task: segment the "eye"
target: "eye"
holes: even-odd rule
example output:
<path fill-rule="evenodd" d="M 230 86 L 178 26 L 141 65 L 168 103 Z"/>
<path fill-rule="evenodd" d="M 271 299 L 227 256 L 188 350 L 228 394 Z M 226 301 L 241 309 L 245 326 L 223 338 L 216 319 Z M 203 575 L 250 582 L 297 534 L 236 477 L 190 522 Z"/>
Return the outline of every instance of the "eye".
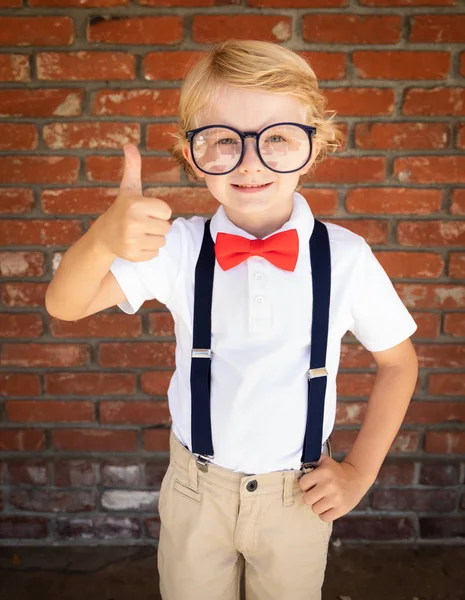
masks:
<path fill-rule="evenodd" d="M 236 139 L 235 141 L 233 138 L 224 138 L 220 140 L 219 139 L 217 143 L 223 145 L 230 145 L 231 141 L 233 143 L 238 143 Z"/>

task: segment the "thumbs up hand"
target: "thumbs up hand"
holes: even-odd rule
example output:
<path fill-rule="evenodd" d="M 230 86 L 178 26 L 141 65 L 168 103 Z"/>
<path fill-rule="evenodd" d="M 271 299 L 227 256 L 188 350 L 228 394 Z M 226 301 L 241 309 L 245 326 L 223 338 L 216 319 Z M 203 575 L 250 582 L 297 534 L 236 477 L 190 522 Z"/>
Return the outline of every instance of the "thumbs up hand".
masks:
<path fill-rule="evenodd" d="M 123 177 L 121 181 L 117 197 L 109 209 L 98 218 L 94 225 L 96 229 L 95 233 L 105 249 L 120 257 L 134 262 L 147 260 L 158 255 L 159 248 L 165 244 L 165 237 L 170 228 L 170 219 L 172 212 L 168 204 L 161 199 L 144 197 L 142 193 L 141 170 L 141 156 L 137 147 L 133 144 L 128 143 L 123 146 L 125 160 Z"/>

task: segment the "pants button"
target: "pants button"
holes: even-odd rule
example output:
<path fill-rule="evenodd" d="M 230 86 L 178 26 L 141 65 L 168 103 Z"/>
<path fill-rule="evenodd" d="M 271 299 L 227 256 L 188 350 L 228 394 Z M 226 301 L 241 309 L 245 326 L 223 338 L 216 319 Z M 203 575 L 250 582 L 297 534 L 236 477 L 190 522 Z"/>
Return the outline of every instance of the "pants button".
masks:
<path fill-rule="evenodd" d="M 246 488 L 249 492 L 252 492 L 256 490 L 258 486 L 258 482 L 256 480 L 252 480 L 247 483 Z"/>

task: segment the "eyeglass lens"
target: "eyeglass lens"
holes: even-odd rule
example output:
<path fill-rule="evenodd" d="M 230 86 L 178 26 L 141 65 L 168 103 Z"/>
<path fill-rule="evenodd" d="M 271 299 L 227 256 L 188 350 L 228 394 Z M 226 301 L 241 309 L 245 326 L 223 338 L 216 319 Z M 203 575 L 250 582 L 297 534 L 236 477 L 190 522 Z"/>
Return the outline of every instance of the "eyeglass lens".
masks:
<path fill-rule="evenodd" d="M 310 143 L 309 136 L 305 130 L 295 125 L 278 125 L 264 131 L 259 140 L 259 152 L 266 165 L 272 169 L 283 172 L 297 170 L 306 163 L 310 153 Z M 193 155 L 200 168 L 212 174 L 220 174 L 230 171 L 236 167 L 240 159 L 242 148 L 242 138 L 231 129 L 218 127 L 209 127 L 195 134 L 193 141 Z"/>

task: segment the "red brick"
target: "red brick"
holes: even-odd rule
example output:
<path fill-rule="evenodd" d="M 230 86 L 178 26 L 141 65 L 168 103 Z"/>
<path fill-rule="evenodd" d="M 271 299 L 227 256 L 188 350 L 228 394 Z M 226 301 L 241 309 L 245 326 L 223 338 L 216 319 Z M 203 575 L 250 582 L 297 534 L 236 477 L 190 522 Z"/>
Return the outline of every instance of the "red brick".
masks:
<path fill-rule="evenodd" d="M 395 150 L 414 149 L 414 150 L 447 148 L 450 140 L 450 125 L 442 123 L 425 123 L 419 122 L 389 123 L 363 122 L 355 125 L 355 143 L 356 147 L 366 150 L 390 149 Z M 391 188 L 400 192 L 437 192 L 437 190 L 415 190 Z"/>
<path fill-rule="evenodd" d="M 395 92 L 391 89 L 342 87 L 334 89 L 325 89 L 324 94 L 328 101 L 328 109 L 336 112 L 339 117 L 344 116 L 364 116 L 393 115 L 395 107 Z"/>
<path fill-rule="evenodd" d="M 108 313 L 98 313 L 77 321 L 64 321 L 54 318 L 50 319 L 50 330 L 53 336 L 58 338 L 75 337 L 93 337 L 136 338 L 140 336 L 142 331 L 140 315 L 132 315 Z"/>
<path fill-rule="evenodd" d="M 167 470 L 168 464 L 165 460 L 159 460 L 156 462 L 147 462 L 145 466 L 145 479 L 147 487 L 154 487 L 159 489 L 162 481 L 165 475 Z"/>
<path fill-rule="evenodd" d="M 192 51 L 159 51 L 147 53 L 143 58 L 142 65 L 145 80 L 165 80 L 173 81 L 185 79 L 187 73 L 192 65 L 205 54 L 204 52 Z"/>
<path fill-rule="evenodd" d="M 157 16 L 153 17 L 147 16 L 136 17 L 124 16 L 109 16 L 91 16 L 89 22 L 87 30 L 87 41 L 92 42 L 99 42 L 117 44 L 155 45 L 170 44 L 176 44 L 182 41 L 183 35 L 183 19 L 178 16 Z"/>
<path fill-rule="evenodd" d="M 73 44 L 75 40 L 73 20 L 69 17 L 48 16 L 14 17 L 10 17 L 0 16 L 0 46 L 51 46 L 55 45 L 60 46 Z"/>
<path fill-rule="evenodd" d="M 441 210 L 442 194 L 441 190 L 424 190 L 393 187 L 395 188 L 381 188 L 366 187 L 347 190 L 346 207 L 349 212 L 359 214 L 429 214 Z"/>
<path fill-rule="evenodd" d="M 395 283 L 394 287 L 407 308 L 459 308 L 464 305 L 465 297 L 464 293 L 465 291 L 464 286 L 447 284 L 442 285 L 436 284 L 423 284 Z"/>
<path fill-rule="evenodd" d="M 28 3 L 30 7 L 57 7 L 90 8 L 99 7 L 106 8 L 116 6 L 128 6 L 131 0 L 29 0 Z"/>
<path fill-rule="evenodd" d="M 416 343 L 415 347 L 418 357 L 419 367 L 430 368 L 462 368 L 465 361 L 465 346 L 458 344 L 449 344 L 445 343 L 439 344 L 428 344 Z"/>
<path fill-rule="evenodd" d="M 174 367 L 174 356 L 175 344 L 170 342 L 140 342 L 128 343 L 123 342 L 119 343 L 101 343 L 99 351 L 98 362 L 103 367 L 116 367 L 120 368 L 131 367 Z"/>
<path fill-rule="evenodd" d="M 338 211 L 338 199 L 337 190 L 333 189 L 315 188 L 301 188 L 300 193 L 306 200 L 315 216 L 330 215 L 336 215 Z"/>
<path fill-rule="evenodd" d="M 453 313 L 451 314 L 446 314 L 444 318 L 444 332 L 453 336 L 461 337 L 465 336 L 465 313 Z"/>
<path fill-rule="evenodd" d="M 149 334 L 159 336 L 174 336 L 174 322 L 171 313 L 167 312 L 155 312 L 148 315 L 149 321 L 148 323 L 149 327 Z"/>
<path fill-rule="evenodd" d="M 465 149 L 465 124 L 458 124 L 457 127 L 457 143 L 456 141 L 457 148 L 464 149 Z M 465 191 L 463 190 L 459 190 L 463 193 Z M 465 57 L 465 52 L 464 55 Z"/>
<path fill-rule="evenodd" d="M 52 431 L 52 446 L 57 450 L 96 452 L 134 452 L 137 448 L 137 432 L 129 430 L 87 429 L 61 429 Z"/>
<path fill-rule="evenodd" d="M 166 396 L 170 381 L 173 375 L 173 371 L 167 371 L 151 370 L 141 374 L 141 389 L 144 393 L 155 396 Z"/>
<path fill-rule="evenodd" d="M 138 539 L 142 533 L 138 519 L 124 516 L 119 517 L 113 516 L 92 517 L 61 517 L 56 520 L 57 535 L 59 539 L 68 541 L 71 540 L 81 540 L 88 544 L 90 540 L 116 540 Z"/>
<path fill-rule="evenodd" d="M 80 164 L 79 158 L 71 156 L 4 156 L 0 165 L 0 180 L 5 183 L 21 184 L 25 183 L 32 184 L 71 183 L 76 183 Z M 27 230 L 28 224 L 23 222 L 22 227 Z"/>
<path fill-rule="evenodd" d="M 165 451 L 169 451 L 169 439 L 170 429 L 163 429 L 155 428 L 153 429 L 148 429 L 144 430 L 144 434 L 143 440 L 144 450 L 150 452 Z"/>
<path fill-rule="evenodd" d="M 156 517 L 144 518 L 144 523 L 146 531 L 147 536 L 151 538 L 159 538 L 160 530 L 160 519 Z"/>
<path fill-rule="evenodd" d="M 70 513 L 94 510 L 97 506 L 95 492 L 90 490 L 88 491 L 81 490 L 71 491 L 67 491 L 44 489 L 17 489 L 10 492 L 9 499 L 10 503 L 17 508 L 23 510 L 43 512 L 66 512 Z"/>
<path fill-rule="evenodd" d="M 430 338 L 434 339 L 440 336 L 441 315 L 434 313 L 430 313 L 410 311 L 410 312 L 418 327 L 417 331 L 413 335 L 414 338 Z"/>
<path fill-rule="evenodd" d="M 2 372 L 0 375 L 0 396 L 4 396 L 8 397 L 15 396 L 38 396 L 41 392 L 41 383 L 40 376 L 32 373 L 16 372 Z"/>
<path fill-rule="evenodd" d="M 415 88 L 406 89 L 402 110 L 402 114 L 407 115 L 420 115 L 429 116 L 444 115 L 459 116 L 465 114 L 465 88 L 455 87 L 450 87 L 442 88 L 438 87 L 429 89 Z"/>
<path fill-rule="evenodd" d="M 331 222 L 339 225 L 365 238 L 368 244 L 387 244 L 389 232 L 387 220 L 353 219 L 343 220 L 345 219 L 325 219 L 325 221 Z"/>
<path fill-rule="evenodd" d="M 406 453 L 414 452 L 417 450 L 419 441 L 419 432 L 415 431 L 401 430 L 397 435 L 390 449 L 389 454 Z M 353 445 L 358 434 L 358 431 L 354 430 L 334 430 L 331 436 L 334 451 L 344 453 L 349 452 Z"/>
<path fill-rule="evenodd" d="M 451 518 L 427 517 L 419 518 L 420 534 L 421 538 L 434 539 L 444 539 L 446 538 L 461 539 L 465 538 L 465 521 L 460 515 L 458 518 L 450 517 Z"/>
<path fill-rule="evenodd" d="M 93 486 L 97 484 L 97 474 L 99 465 L 96 461 L 81 459 L 72 459 L 70 460 L 60 459 L 54 461 L 53 467 L 54 477 L 54 485 L 62 487 L 72 487 Z"/>
<path fill-rule="evenodd" d="M 271 42 L 284 42 L 290 40 L 292 33 L 292 21 L 290 17 L 281 15 L 263 15 L 244 14 L 240 15 L 193 15 L 192 36 L 194 42 L 210 44 L 231 38 L 238 39 L 248 39 L 263 40 Z"/>
<path fill-rule="evenodd" d="M 317 183 L 326 182 L 337 183 L 354 183 L 358 184 L 362 182 L 376 182 L 383 181 L 386 176 L 386 163 L 384 157 L 328 157 L 325 161 L 321 163 L 312 178 L 312 182 Z"/>
<path fill-rule="evenodd" d="M 144 89 L 104 89 L 96 92 L 92 106 L 92 115 L 103 116 L 111 116 L 115 115 L 122 116 L 149 117 L 151 118 L 164 117 L 177 117 L 180 94 L 180 89 L 156 89 L 146 88 Z"/>
<path fill-rule="evenodd" d="M 32 150 L 37 148 L 38 138 L 36 127 L 34 125 L 17 123 L 13 124 L 5 123 L 0 123 L 0 150 Z"/>
<path fill-rule="evenodd" d="M 455 252 L 449 252 L 449 269 L 448 273 L 450 277 L 460 279 L 465 278 L 465 253 Z"/>
<path fill-rule="evenodd" d="M 465 15 L 456 14 L 444 15 L 438 15 L 433 14 L 429 15 L 416 15 L 411 17 L 411 28 L 408 42 L 419 43 L 461 43 L 465 42 Z"/>
<path fill-rule="evenodd" d="M 138 487 L 143 483 L 142 470 L 142 465 L 129 460 L 120 460 L 116 462 L 104 463 L 101 467 L 101 483 L 105 486 L 132 487 Z"/>
<path fill-rule="evenodd" d="M 27 213 L 33 208 L 34 202 L 33 194 L 32 190 L 24 188 L 12 188 L 10 189 L 6 188 L 4 189 L 0 189 L 0 214 L 17 213 Z"/>
<path fill-rule="evenodd" d="M 44 213 L 51 214 L 63 214 L 67 215 L 80 214 L 96 214 L 100 215 L 108 209 L 117 197 L 118 192 L 118 188 L 90 187 L 79 187 L 77 188 L 67 188 L 44 190 L 41 195 L 41 206 Z"/>
<path fill-rule="evenodd" d="M 452 191 L 452 203 L 450 209 L 451 214 L 461 215 L 465 213 L 465 190 L 461 189 L 457 189 Z"/>
<path fill-rule="evenodd" d="M 401 17 L 393 15 L 349 15 L 332 13 L 330 14 L 313 14 L 304 16 L 302 33 L 304 41 L 314 43 L 339 44 L 397 44 L 401 38 Z"/>
<path fill-rule="evenodd" d="M 404 7 L 419 6 L 455 6 L 458 0 L 359 0 L 360 5 L 365 6 L 393 7 Z"/>
<path fill-rule="evenodd" d="M 372 507 L 376 510 L 435 512 L 449 512 L 454 510 L 457 498 L 457 493 L 453 490 L 410 490 L 392 489 L 388 490 L 385 489 L 381 490 L 374 490 L 372 500 Z"/>
<path fill-rule="evenodd" d="M 0 113 L 4 116 L 10 116 L 31 118 L 40 117 L 70 117 L 81 115 L 83 97 L 83 90 L 75 88 L 61 88 L 57 89 L 49 88 L 43 88 L 41 89 L 3 89 L 0 100 Z"/>
<path fill-rule="evenodd" d="M 0 252 L 0 276 L 12 278 L 16 277 L 20 278 L 29 277 L 40 276 L 44 275 L 45 270 L 44 265 L 44 254 L 40 252 L 17 251 L 19 252 Z"/>
<path fill-rule="evenodd" d="M 465 423 L 465 402 L 426 401 L 424 402 L 416 401 L 410 403 L 404 421 L 405 424 L 435 424 L 446 423 L 450 421 Z"/>
<path fill-rule="evenodd" d="M 45 422 L 95 422 L 95 417 L 94 413 L 95 411 L 93 402 L 75 401 L 63 401 L 45 400 L 41 399 L 36 401 L 28 400 L 20 400 L 10 401 L 6 403 L 6 413 L 8 421 L 17 422 L 30 423 Z"/>
<path fill-rule="evenodd" d="M 81 223 L 75 220 L 66 220 L 62 221 L 56 220 L 18 220 L 14 219 L 8 220 L 5 219 L 0 222 L 0 237 L 4 244 L 12 244 L 21 245 L 26 244 L 47 245 L 64 245 L 71 244 L 82 236 L 83 231 Z"/>
<path fill-rule="evenodd" d="M 40 429 L 0 429 L 0 451 L 15 451 L 38 452 L 46 449 L 46 443 L 44 431 Z"/>
<path fill-rule="evenodd" d="M 176 123 L 156 123 L 154 124 L 148 124 L 146 131 L 146 148 L 150 151 L 168 151 L 169 147 L 173 145 L 175 141 L 171 134 L 175 133 L 177 129 Z"/>
<path fill-rule="evenodd" d="M 433 183 L 465 183 L 465 157 L 459 156 L 413 156 L 411 157 L 401 157 L 394 160 L 394 175 L 403 183 L 420 183 L 424 184 Z"/>
<path fill-rule="evenodd" d="M 324 80 L 344 80 L 347 76 L 347 63 L 348 57 L 345 52 L 325 52 L 297 51 L 297 53 L 308 62 L 316 74 L 319 81 Z"/>
<path fill-rule="evenodd" d="M 50 481 L 48 465 L 47 461 L 39 459 L 9 459 L 7 466 L 9 484 L 14 485 L 35 485 L 33 486 L 49 485 Z"/>
<path fill-rule="evenodd" d="M 414 474 L 415 466 L 413 462 L 391 463 L 385 463 L 381 467 L 375 482 L 376 484 L 397 486 L 406 485 L 411 485 L 414 480 Z"/>
<path fill-rule="evenodd" d="M 248 0 L 247 5 L 251 7 L 276 8 L 303 8 L 308 9 L 310 5 L 308 0 Z M 346 7 L 348 4 L 348 0 L 312 0 L 311 8 L 333 8 Z M 154 2 L 157 0 L 151 0 Z"/>
<path fill-rule="evenodd" d="M 136 389 L 136 375 L 131 373 L 115 373 L 93 372 L 65 373 L 45 373 L 45 393 L 49 394 L 60 395 L 86 396 L 91 395 L 99 396 L 110 395 L 131 395 L 135 393 Z"/>
<path fill-rule="evenodd" d="M 404 51 L 357 51 L 352 55 L 356 76 L 362 79 L 419 80 L 432 80 L 445 79 L 450 72 L 450 54 L 446 52 Z"/>
<path fill-rule="evenodd" d="M 459 464 L 437 464 L 422 464 L 419 482 L 420 485 L 437 486 L 441 486 L 455 485 L 459 484 Z"/>
<path fill-rule="evenodd" d="M 48 52 L 38 53 L 36 57 L 37 71 L 37 79 L 59 81 L 64 80 L 69 81 L 135 80 L 135 56 L 121 52 L 107 52 L 79 51 L 75 52 L 60 53 Z"/>
<path fill-rule="evenodd" d="M 336 423 L 339 425 L 344 425 L 361 424 L 365 418 L 367 407 L 367 402 L 338 402 L 336 412 Z"/>
<path fill-rule="evenodd" d="M 24 367 L 48 367 L 79 366 L 89 364 L 90 355 L 89 350 L 89 346 L 85 344 L 63 344 L 31 343 L 27 344 L 23 343 L 7 344 L 3 344 L 0 362 L 1 365 L 12 365 Z"/>
<path fill-rule="evenodd" d="M 55 149 L 81 148 L 94 149 L 121 149 L 124 143 L 140 144 L 140 128 L 139 124 L 133 123 L 119 123 L 103 122 L 99 123 L 85 122 L 77 123 L 53 123 L 44 125 L 43 130 L 43 136 L 46 146 Z"/>
<path fill-rule="evenodd" d="M 146 156 L 142 158 L 142 183 L 178 183 L 180 179 L 180 168 L 177 162 L 173 158 L 160 156 L 154 157 Z M 122 178 L 124 167 L 124 157 L 88 156 L 85 160 L 87 177 L 89 181 L 105 181 L 119 184 Z M 170 188 L 179 194 L 178 188 Z"/>
<path fill-rule="evenodd" d="M 374 252 L 376 257 L 390 278 L 402 278 L 406 277 L 417 278 L 435 278 L 441 275 L 444 269 L 444 262 L 442 258 L 439 254 L 420 252 L 422 253 L 410 252 L 394 252 L 396 251 L 384 252 Z"/>
<path fill-rule="evenodd" d="M 167 402 L 157 401 L 138 401 L 132 400 L 127 402 L 107 401 L 100 402 L 100 422 L 104 424 L 136 424 L 159 425 L 165 425 L 171 423 L 170 415 Z"/>
<path fill-rule="evenodd" d="M 360 540 L 365 539 L 380 541 L 413 538 L 415 534 L 414 525 L 411 519 L 403 517 L 378 517 L 372 516 L 360 517 L 351 515 L 343 519 L 334 520 L 332 536 L 335 538 Z"/>
<path fill-rule="evenodd" d="M 463 396 L 465 389 L 465 373 L 449 372 L 451 373 L 429 373 L 429 383 L 428 392 L 432 395 L 442 395 Z M 465 403 L 463 403 L 463 410 L 462 420 L 465 419 Z M 464 320 L 464 330 L 465 328 L 465 318 Z M 458 406 L 462 406 L 460 402 Z"/>
<path fill-rule="evenodd" d="M 465 431 L 426 431 L 425 436 L 425 451 L 430 453 L 461 454 L 465 454 Z"/>
<path fill-rule="evenodd" d="M 23 0 L 0 0 L 0 7 L 3 8 L 21 8 L 23 5 Z"/>
<path fill-rule="evenodd" d="M 48 520 L 43 517 L 35 517 L 7 515 L 0 516 L 0 538 L 5 539 L 40 539 L 48 537 Z"/>
<path fill-rule="evenodd" d="M 451 220 L 437 221 L 430 220 L 426 221 L 405 221 L 399 222 L 397 227 L 398 241 L 402 244 L 412 246 L 447 246 L 458 245 L 463 246 L 465 243 L 465 220 Z"/>
<path fill-rule="evenodd" d="M 0 337 L 13 338 L 19 337 L 36 338 L 41 336 L 44 330 L 41 316 L 36 314 L 16 313 L 0 313 Z"/>
<path fill-rule="evenodd" d="M 45 300 L 45 293 L 49 283 L 32 282 L 34 283 L 27 282 L 23 283 L 12 283 L 4 283 L 2 287 L 2 302 L 7 306 L 36 306 L 43 307 Z"/>

